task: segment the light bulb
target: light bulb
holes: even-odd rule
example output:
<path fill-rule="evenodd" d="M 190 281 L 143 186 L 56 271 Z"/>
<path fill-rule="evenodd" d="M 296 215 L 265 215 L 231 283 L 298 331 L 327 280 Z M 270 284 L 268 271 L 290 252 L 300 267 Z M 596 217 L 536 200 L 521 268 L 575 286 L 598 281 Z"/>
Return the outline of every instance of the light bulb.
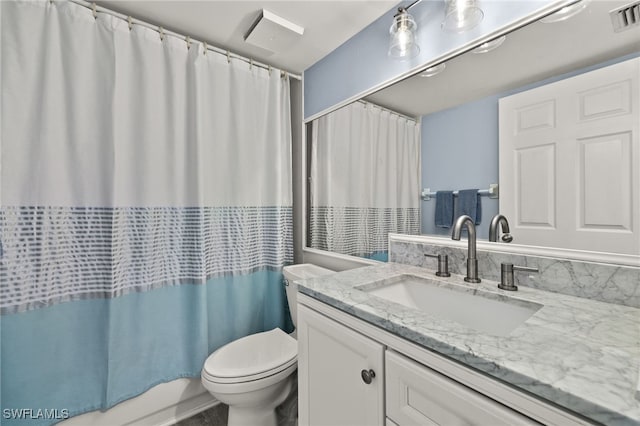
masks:
<path fill-rule="evenodd" d="M 461 32 L 466 31 L 474 27 L 483 19 L 484 13 L 477 5 L 476 0 L 447 0 L 446 4 L 445 17 L 444 21 L 442 23 L 442 28 L 447 31 L 456 32 Z"/>
<path fill-rule="evenodd" d="M 547 23 L 551 23 L 560 22 L 568 19 L 578 14 L 588 6 L 589 0 L 582 0 L 573 4 L 566 6 L 559 10 L 541 19 L 540 18 L 540 22 Z"/>
<path fill-rule="evenodd" d="M 394 18 L 393 24 L 390 28 L 390 43 L 388 53 L 389 56 L 397 59 L 408 59 L 417 56 L 420 50 L 415 40 L 415 32 L 417 26 L 412 16 L 405 11 L 404 9 L 400 8 Z"/>

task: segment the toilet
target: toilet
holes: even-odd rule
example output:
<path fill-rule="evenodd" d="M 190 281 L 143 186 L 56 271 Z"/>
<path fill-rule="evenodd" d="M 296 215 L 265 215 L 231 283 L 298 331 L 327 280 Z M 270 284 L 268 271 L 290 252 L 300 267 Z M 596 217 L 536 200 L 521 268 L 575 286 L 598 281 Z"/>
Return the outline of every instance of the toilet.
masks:
<path fill-rule="evenodd" d="M 289 335 L 278 328 L 268 331 L 249 335 L 229 343 L 218 349 L 208 357 L 202 369 L 201 378 L 203 386 L 218 400 L 229 406 L 228 426 L 245 425 L 256 425 L 273 426 L 277 425 L 275 410 L 288 396 L 293 386 L 293 373 L 297 367 L 297 347 L 296 334 Z M 285 277 L 286 293 L 293 324 L 297 325 L 297 286 L 293 281 L 330 274 L 334 271 L 310 264 L 300 264 L 285 267 L 283 272 Z"/>

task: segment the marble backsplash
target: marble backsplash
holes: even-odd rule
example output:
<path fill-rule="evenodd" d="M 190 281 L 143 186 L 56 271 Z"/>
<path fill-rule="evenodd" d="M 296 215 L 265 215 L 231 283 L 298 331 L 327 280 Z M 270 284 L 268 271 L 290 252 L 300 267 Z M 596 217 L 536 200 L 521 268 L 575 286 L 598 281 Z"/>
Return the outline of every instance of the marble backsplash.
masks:
<path fill-rule="evenodd" d="M 540 273 L 515 272 L 514 276 L 516 284 L 542 290 L 627 306 L 640 308 L 640 268 L 603 263 L 594 263 L 582 261 L 499 252 L 478 249 L 477 253 L 479 274 L 480 278 L 500 282 L 501 263 L 512 263 L 516 265 L 537 268 Z M 434 244 L 390 240 L 389 261 L 437 270 L 437 260 L 424 256 L 424 254 L 446 254 L 449 258 L 449 269 L 451 273 L 466 275 L 467 249 Z"/>

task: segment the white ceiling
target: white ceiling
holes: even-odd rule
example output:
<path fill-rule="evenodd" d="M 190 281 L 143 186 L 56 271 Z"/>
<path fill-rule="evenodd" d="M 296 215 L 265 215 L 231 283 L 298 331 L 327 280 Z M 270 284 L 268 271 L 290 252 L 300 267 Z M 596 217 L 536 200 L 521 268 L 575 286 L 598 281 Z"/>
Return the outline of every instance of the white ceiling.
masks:
<path fill-rule="evenodd" d="M 205 1 L 175 0 L 171 1 L 139 0 L 103 0 L 96 2 L 102 6 L 193 38 L 273 66 L 296 73 L 300 73 L 326 55 L 396 5 L 399 0 L 342 0 L 338 1 L 322 0 L 273 0 L 253 1 L 245 0 L 227 1 L 209 0 Z M 245 42 L 244 37 L 260 13 L 263 8 L 285 19 L 305 28 L 304 35 L 287 51 L 273 53 Z"/>
<path fill-rule="evenodd" d="M 509 34 L 504 44 L 495 50 L 484 54 L 467 53 L 447 62 L 445 70 L 441 74 L 427 78 L 416 75 L 366 98 L 372 102 L 415 117 L 446 109 L 560 74 L 592 65 L 630 53 L 640 51 L 640 25 L 614 34 L 609 14 L 610 10 L 628 4 L 632 0 L 592 0 L 585 11 L 565 21 L 547 24 L 536 22 Z"/>

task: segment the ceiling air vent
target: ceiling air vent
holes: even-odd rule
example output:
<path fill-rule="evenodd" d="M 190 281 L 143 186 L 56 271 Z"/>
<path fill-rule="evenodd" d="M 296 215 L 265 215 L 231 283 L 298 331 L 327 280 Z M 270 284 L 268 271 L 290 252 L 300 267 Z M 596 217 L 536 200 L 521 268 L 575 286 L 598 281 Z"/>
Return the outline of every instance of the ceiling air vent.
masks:
<path fill-rule="evenodd" d="M 283 52 L 294 44 L 304 33 L 304 28 L 266 10 L 264 8 L 244 38 L 247 43 L 257 46 L 272 52 Z"/>
<path fill-rule="evenodd" d="M 614 32 L 618 32 L 629 29 L 631 27 L 640 25 L 640 1 L 638 1 L 611 11 L 610 12 Z"/>

